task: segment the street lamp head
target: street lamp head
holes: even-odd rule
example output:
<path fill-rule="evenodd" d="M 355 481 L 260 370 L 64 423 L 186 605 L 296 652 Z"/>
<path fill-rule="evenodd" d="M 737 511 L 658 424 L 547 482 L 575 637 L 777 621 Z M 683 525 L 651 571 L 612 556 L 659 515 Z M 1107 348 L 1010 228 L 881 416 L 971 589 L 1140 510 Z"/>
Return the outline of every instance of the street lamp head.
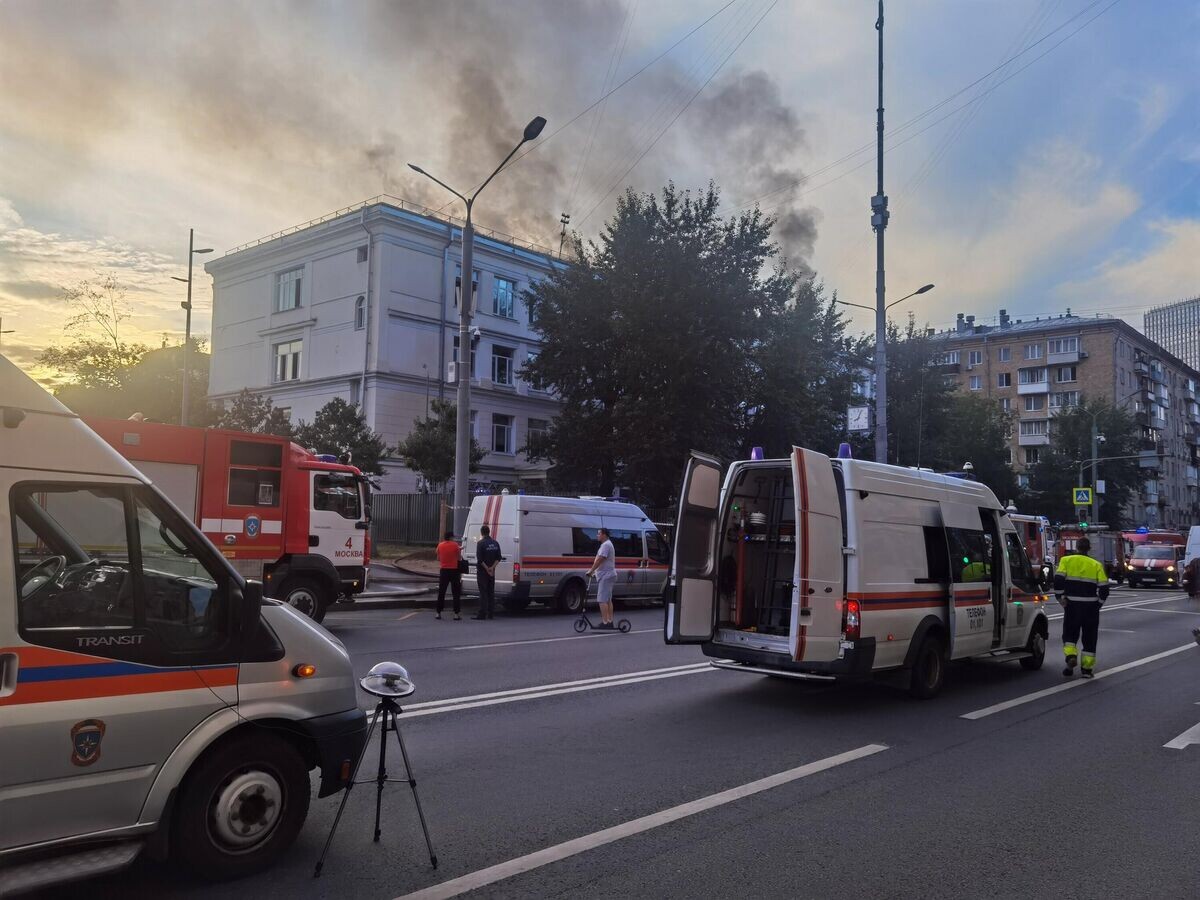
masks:
<path fill-rule="evenodd" d="M 932 284 L 927 284 L 918 289 L 915 293 L 919 295 L 919 294 L 923 294 L 933 289 L 936 285 Z"/>
<path fill-rule="evenodd" d="M 213 252 L 213 248 L 204 248 L 202 249 L 198 249 L 192 250 L 193 254 L 207 254 Z"/>
<path fill-rule="evenodd" d="M 537 115 L 525 128 L 523 134 L 523 141 L 527 142 L 535 139 L 539 136 L 546 124 L 546 118 Z"/>
<path fill-rule="evenodd" d="M 420 167 L 412 163 L 408 163 L 408 167 L 418 173 L 424 175 L 428 174 Z"/>
<path fill-rule="evenodd" d="M 190 310 L 192 307 L 190 303 L 186 302 L 180 302 L 180 308 L 186 310 Z"/>

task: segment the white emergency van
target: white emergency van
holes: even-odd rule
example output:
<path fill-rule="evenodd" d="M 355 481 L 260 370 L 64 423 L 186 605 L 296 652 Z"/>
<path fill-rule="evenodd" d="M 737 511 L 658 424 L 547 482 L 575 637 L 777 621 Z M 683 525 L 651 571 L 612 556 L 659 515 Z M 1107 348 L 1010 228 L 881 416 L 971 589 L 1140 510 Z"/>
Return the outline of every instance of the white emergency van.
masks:
<path fill-rule="evenodd" d="M 866 676 L 889 670 L 907 670 L 912 694 L 931 697 L 941 689 L 948 661 L 981 656 L 1019 660 L 1027 670 L 1042 666 L 1048 630 L 1044 581 L 1030 564 L 1021 537 L 990 490 L 979 483 L 925 471 L 828 456 L 796 447 L 790 459 L 735 462 L 723 480 L 718 460 L 694 453 L 685 470 L 666 603 L 665 634 L 668 643 L 699 644 L 714 666 L 817 681 Z"/>
<path fill-rule="evenodd" d="M 564 612 L 580 613 L 589 601 L 586 576 L 599 546 L 598 528 L 607 527 L 614 547 L 618 577 L 613 592 L 614 600 L 662 599 L 669 565 L 669 544 L 644 512 L 634 504 L 597 498 L 565 498 L 512 494 L 474 497 L 468 515 L 463 542 L 463 555 L 472 565 L 470 574 L 463 577 L 464 592 L 478 595 L 475 549 L 485 523 L 501 547 L 503 557 L 496 571 L 496 597 L 510 613 L 522 610 L 534 601 Z"/>
<path fill-rule="evenodd" d="M 0 769 L 0 897 L 36 889 L 51 883 L 119 870 L 143 852 L 172 859 L 203 878 L 226 880 L 267 866 L 293 842 L 305 819 L 310 801 L 309 770 L 320 769 L 319 797 L 341 789 L 365 737 L 365 716 L 358 706 L 351 663 L 343 646 L 317 625 L 280 602 L 263 600 L 261 584 L 244 580 L 183 514 L 126 460 L 5 358 L 0 359 Z"/>

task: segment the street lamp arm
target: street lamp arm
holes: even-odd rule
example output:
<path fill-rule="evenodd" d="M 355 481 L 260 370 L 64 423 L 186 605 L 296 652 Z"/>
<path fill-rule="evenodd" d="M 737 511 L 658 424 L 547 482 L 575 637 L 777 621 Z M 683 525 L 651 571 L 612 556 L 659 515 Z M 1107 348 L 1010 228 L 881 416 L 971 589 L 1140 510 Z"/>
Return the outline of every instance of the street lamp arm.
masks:
<path fill-rule="evenodd" d="M 428 178 L 444 188 L 465 203 L 469 203 L 468 199 L 462 194 L 457 191 L 444 182 L 414 164 L 409 163 L 409 168 Z"/>
<path fill-rule="evenodd" d="M 850 306 L 871 311 L 875 311 L 875 308 L 860 304 L 835 299 L 834 302 L 841 305 Z"/>
<path fill-rule="evenodd" d="M 493 172 L 474 192 L 472 196 L 472 201 L 482 191 L 509 162 L 526 141 L 522 139 L 513 149 L 497 168 Z"/>

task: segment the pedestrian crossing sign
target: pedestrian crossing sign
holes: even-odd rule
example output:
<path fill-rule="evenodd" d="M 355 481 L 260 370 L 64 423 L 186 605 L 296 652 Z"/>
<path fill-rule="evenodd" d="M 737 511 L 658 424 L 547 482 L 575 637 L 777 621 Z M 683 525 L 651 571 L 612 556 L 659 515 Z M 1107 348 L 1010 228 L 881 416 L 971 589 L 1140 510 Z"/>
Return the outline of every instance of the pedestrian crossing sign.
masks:
<path fill-rule="evenodd" d="M 1077 506 L 1090 506 L 1092 503 L 1092 488 L 1076 487 L 1073 490 L 1073 503 Z"/>

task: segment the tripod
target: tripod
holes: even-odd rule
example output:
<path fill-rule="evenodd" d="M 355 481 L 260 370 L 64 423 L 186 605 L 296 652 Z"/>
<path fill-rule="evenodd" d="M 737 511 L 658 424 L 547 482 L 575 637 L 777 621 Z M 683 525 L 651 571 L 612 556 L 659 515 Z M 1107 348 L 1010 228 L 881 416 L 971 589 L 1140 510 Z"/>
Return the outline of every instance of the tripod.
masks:
<path fill-rule="evenodd" d="M 344 791 L 343 796 L 320 857 L 315 866 L 314 878 L 319 877 L 336 831 L 353 787 L 358 784 L 371 782 L 355 780 L 370 743 L 370 739 L 377 725 L 383 722 L 379 732 L 379 757 L 377 774 L 374 780 L 377 787 L 375 814 L 374 842 L 378 843 L 381 835 L 380 820 L 383 789 L 386 783 L 407 781 L 411 789 L 426 843 L 432 868 L 437 869 L 437 859 L 423 812 L 405 745 L 398 721 L 398 715 L 402 713 L 402 709 L 391 696 L 381 696 L 372 718 L 362 750 Z M 387 734 L 389 729 L 395 732 L 402 756 L 406 775 L 405 779 L 387 778 L 386 763 Z"/>

